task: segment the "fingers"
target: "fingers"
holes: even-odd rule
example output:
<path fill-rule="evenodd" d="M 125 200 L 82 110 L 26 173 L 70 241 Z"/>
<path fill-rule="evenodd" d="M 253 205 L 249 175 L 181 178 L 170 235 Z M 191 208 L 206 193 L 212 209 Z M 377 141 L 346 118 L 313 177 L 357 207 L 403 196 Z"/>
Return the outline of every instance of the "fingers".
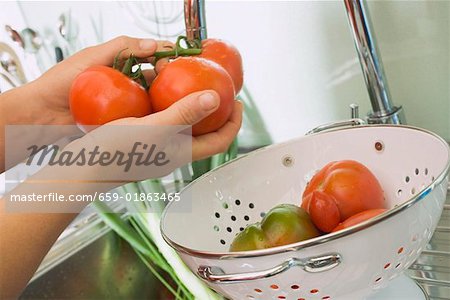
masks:
<path fill-rule="evenodd" d="M 218 130 L 214 132 L 193 138 L 192 152 L 193 160 L 199 160 L 210 156 L 218 153 L 225 152 L 236 136 L 242 124 L 242 120 L 243 106 L 241 102 L 237 101 L 236 100 L 233 112 L 228 122 Z"/>
<path fill-rule="evenodd" d="M 147 117 L 152 124 L 159 125 L 193 125 L 200 121 L 212 113 L 219 107 L 220 101 L 219 95 L 214 90 L 206 90 L 208 91 L 195 92 L 174 103 L 167 109 Z"/>
<path fill-rule="evenodd" d="M 154 70 L 155 68 L 156 73 L 159 74 L 165 66 L 167 66 L 169 62 L 169 59 L 167 58 L 163 58 L 165 59 L 160 59 L 156 64 Z"/>
<path fill-rule="evenodd" d="M 153 81 L 155 79 L 156 75 L 155 71 L 152 69 L 147 69 L 142 71 L 147 83 L 150 85 Z"/>
<path fill-rule="evenodd" d="M 121 51 L 120 58 L 122 59 L 126 59 L 132 54 L 139 58 L 149 58 L 157 51 L 163 51 L 171 48 L 173 44 L 167 41 L 158 41 L 151 39 L 143 39 L 124 36 L 120 36 L 102 44 L 84 49 L 72 57 L 84 60 L 89 65 L 96 64 L 110 66 L 112 65 L 117 54 Z M 150 59 L 146 60 L 150 62 Z"/>

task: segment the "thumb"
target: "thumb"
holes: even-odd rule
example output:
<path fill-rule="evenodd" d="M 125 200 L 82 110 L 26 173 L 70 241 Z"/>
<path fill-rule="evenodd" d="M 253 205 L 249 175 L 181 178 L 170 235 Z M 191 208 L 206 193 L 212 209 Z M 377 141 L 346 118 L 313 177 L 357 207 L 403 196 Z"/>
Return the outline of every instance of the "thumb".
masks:
<path fill-rule="evenodd" d="M 216 110 L 217 110 L 220 104 L 220 97 L 215 91 L 211 90 L 192 93 L 171 105 L 169 108 L 156 114 L 150 115 L 154 118 L 155 116 L 159 125 L 194 125 L 209 115 Z"/>

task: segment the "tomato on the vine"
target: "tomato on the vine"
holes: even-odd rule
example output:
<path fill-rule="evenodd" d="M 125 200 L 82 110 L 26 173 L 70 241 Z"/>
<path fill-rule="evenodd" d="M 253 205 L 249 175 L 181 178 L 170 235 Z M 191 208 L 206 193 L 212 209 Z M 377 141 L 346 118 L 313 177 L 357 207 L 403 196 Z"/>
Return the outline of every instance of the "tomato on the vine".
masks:
<path fill-rule="evenodd" d="M 198 56 L 215 62 L 222 66 L 226 70 L 233 80 L 236 95 L 240 91 L 243 85 L 243 74 L 242 59 L 240 54 L 236 47 L 230 43 L 223 40 L 217 39 L 206 39 L 202 41 L 202 52 Z"/>
<path fill-rule="evenodd" d="M 77 125 L 85 132 L 90 130 L 98 126 L 117 119 L 128 117 L 142 117 L 151 113 L 151 103 L 147 92 L 143 87 L 121 72 L 110 67 L 102 66 L 94 66 L 87 69 L 77 76 L 72 85 L 69 97 L 70 110 Z"/>
<path fill-rule="evenodd" d="M 381 186 L 377 179 L 368 168 L 358 162 L 350 160 L 342 160 L 344 161 L 331 162 L 321 169 L 312 179 L 308 184 L 303 194 L 302 207 L 311 213 L 311 208 L 317 205 L 312 201 L 318 201 L 317 197 L 313 197 L 313 191 L 319 191 L 327 195 L 327 201 L 333 200 L 339 211 L 339 221 L 341 222 L 358 213 L 365 210 L 374 209 L 385 208 L 386 204 Z M 326 232 L 330 232 L 332 230 L 331 226 L 334 221 L 324 227 L 319 224 L 324 224 L 323 216 L 331 212 L 324 211 L 322 215 L 318 213 L 311 215 L 314 224 Z M 321 207 L 325 210 L 327 206 L 334 210 L 334 206 L 329 204 Z M 326 231 L 322 229 L 326 227 Z M 318 200 L 323 200 L 323 197 Z"/>
<path fill-rule="evenodd" d="M 200 57 L 190 56 L 192 57 L 179 57 L 167 64 L 158 75 L 153 82 L 150 88 L 149 93 L 153 109 L 157 112 L 166 109 L 174 103 L 184 97 L 194 92 L 206 90 L 214 90 L 220 95 L 220 103 L 219 108 L 210 115 L 192 127 L 192 136 L 196 136 L 215 131 L 224 125 L 231 115 L 234 105 L 234 85 L 231 77 L 221 66 L 214 62 Z"/>

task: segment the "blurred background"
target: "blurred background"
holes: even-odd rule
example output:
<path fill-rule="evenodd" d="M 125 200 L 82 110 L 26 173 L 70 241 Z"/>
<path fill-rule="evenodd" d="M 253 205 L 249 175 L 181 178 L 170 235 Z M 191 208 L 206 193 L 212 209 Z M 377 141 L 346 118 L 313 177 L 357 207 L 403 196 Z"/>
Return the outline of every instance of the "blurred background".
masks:
<path fill-rule="evenodd" d="M 349 117 L 349 104 L 356 103 L 360 105 L 361 116 L 370 110 L 370 104 L 342 1 L 207 1 L 206 8 L 208 36 L 229 40 L 239 48 L 243 56 L 246 84 L 274 141 L 278 142 L 304 134 L 308 130 L 320 124 Z M 409 124 L 428 129 L 450 141 L 450 1 L 369 1 L 369 7 L 394 104 L 403 106 Z M 37 43 L 25 43 L 27 76 L 30 80 L 55 63 L 55 47 L 60 47 L 65 57 L 84 47 L 102 42 L 122 34 L 140 37 L 150 37 L 173 40 L 179 34 L 184 32 L 183 1 L 105 2 L 40 2 L 3 2 L 0 12 L 0 41 L 7 42 L 21 56 L 23 52 L 18 43 L 12 43 L 4 25 L 9 25 L 19 33 L 28 27 L 38 34 L 40 39 Z M 3 81 L 2 90 L 7 88 Z"/>

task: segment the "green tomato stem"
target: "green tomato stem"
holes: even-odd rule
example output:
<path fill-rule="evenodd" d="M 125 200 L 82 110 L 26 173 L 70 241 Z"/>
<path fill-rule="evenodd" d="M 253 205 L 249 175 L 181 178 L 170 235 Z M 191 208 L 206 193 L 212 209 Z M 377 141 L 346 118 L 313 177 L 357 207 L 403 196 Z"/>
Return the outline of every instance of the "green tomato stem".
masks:
<path fill-rule="evenodd" d="M 179 36 L 175 44 L 175 48 L 171 50 L 167 51 L 165 51 L 155 52 L 153 56 L 155 57 L 155 63 L 160 59 L 167 57 L 175 58 L 179 56 L 190 56 L 202 54 L 201 43 L 199 40 L 188 41 L 186 36 Z M 182 41 L 185 41 L 187 48 L 184 48 L 181 44 Z"/>
<path fill-rule="evenodd" d="M 156 61 L 163 58 L 168 57 L 188 56 L 198 55 L 202 53 L 202 51 L 203 50 L 194 48 L 188 49 L 182 48 L 178 49 L 174 49 L 169 51 L 165 51 L 155 52 L 153 56 L 155 57 Z"/>
<path fill-rule="evenodd" d="M 136 60 L 132 54 L 125 62 L 123 67 L 122 69 L 122 73 L 126 75 L 127 77 L 131 77 L 132 73 L 132 68 L 136 61 Z"/>

